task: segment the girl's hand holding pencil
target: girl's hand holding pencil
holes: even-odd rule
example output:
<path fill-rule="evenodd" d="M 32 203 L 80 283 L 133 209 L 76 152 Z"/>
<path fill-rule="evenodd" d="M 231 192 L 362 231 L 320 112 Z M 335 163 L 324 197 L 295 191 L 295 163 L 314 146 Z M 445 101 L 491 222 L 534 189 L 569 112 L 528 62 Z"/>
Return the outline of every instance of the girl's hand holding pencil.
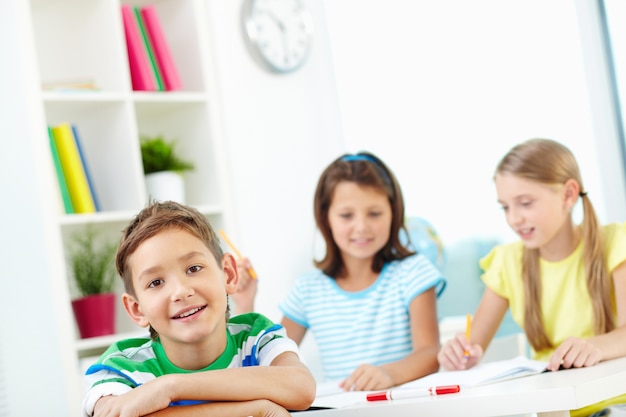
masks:
<path fill-rule="evenodd" d="M 242 255 L 223 230 L 219 230 L 220 235 L 224 241 L 234 253 L 237 259 L 237 269 L 239 278 L 239 282 L 237 292 L 231 295 L 235 303 L 235 314 L 245 313 L 254 311 L 254 302 L 257 290 L 257 275 L 250 261 L 247 257 L 243 257 Z"/>
<path fill-rule="evenodd" d="M 237 267 L 239 278 L 239 284 L 236 292 L 231 295 L 235 304 L 235 314 L 240 314 L 254 311 L 254 302 L 257 291 L 258 279 L 254 279 L 250 276 L 249 272 L 252 268 L 251 264 L 248 258 L 237 259 Z"/>
<path fill-rule="evenodd" d="M 242 255 L 223 230 L 218 231 L 223 239 L 235 254 L 238 259 L 243 260 L 244 258 Z M 249 275 L 252 279 L 256 279 L 257 277 L 256 273 L 249 262 L 248 260 L 248 265 L 247 270 Z"/>
<path fill-rule="evenodd" d="M 471 314 L 467 314 L 466 317 L 466 330 L 465 335 L 469 345 L 471 339 L 471 322 L 472 318 Z M 466 348 L 464 351 L 464 356 L 465 358 L 469 358 L 470 354 L 469 355 L 469 350 Z"/>
<path fill-rule="evenodd" d="M 483 355 L 483 348 L 478 344 L 471 344 L 467 337 L 469 333 L 466 328 L 466 332 L 461 333 L 457 333 L 455 337 L 444 344 L 440 350 L 437 357 L 441 367 L 446 370 L 461 370 L 468 369 L 474 366 L 479 362 Z"/>

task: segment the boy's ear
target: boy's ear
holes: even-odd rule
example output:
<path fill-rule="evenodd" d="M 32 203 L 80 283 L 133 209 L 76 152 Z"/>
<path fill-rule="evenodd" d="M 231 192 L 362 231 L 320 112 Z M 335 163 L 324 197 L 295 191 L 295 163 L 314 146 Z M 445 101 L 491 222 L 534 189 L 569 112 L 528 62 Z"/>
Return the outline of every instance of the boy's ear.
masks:
<path fill-rule="evenodd" d="M 145 316 L 141 311 L 138 301 L 131 295 L 125 292 L 122 296 L 122 302 L 125 309 L 130 318 L 137 324 L 141 327 L 148 327 L 150 323 Z"/>
<path fill-rule="evenodd" d="M 239 279 L 236 260 L 233 255 L 229 253 L 225 253 L 222 259 L 222 269 L 225 275 L 226 281 L 226 288 L 227 294 L 232 294 L 236 292 L 238 287 Z"/>

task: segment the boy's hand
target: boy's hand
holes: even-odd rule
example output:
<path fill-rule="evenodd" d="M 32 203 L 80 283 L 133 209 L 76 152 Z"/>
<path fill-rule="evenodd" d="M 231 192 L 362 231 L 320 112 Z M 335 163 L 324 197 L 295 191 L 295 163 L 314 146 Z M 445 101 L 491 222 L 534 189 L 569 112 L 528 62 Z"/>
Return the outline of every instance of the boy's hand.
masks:
<path fill-rule="evenodd" d="M 167 376 L 163 376 L 137 387 L 122 395 L 114 396 L 113 395 L 100 398 L 96 403 L 94 409 L 94 417 L 140 417 L 168 407 L 171 401 L 170 397 L 167 394 L 168 390 L 165 384 Z"/>
<path fill-rule="evenodd" d="M 239 277 L 239 284 L 237 290 L 231 297 L 235 303 L 235 314 L 240 314 L 254 311 L 254 302 L 257 291 L 257 279 L 252 279 L 248 271 L 252 266 L 249 258 L 237 259 L 237 269 Z"/>
<path fill-rule="evenodd" d="M 356 368 L 350 376 L 340 383 L 340 387 L 347 391 L 357 391 L 376 390 L 388 388 L 393 385 L 392 379 L 384 369 L 380 367 L 368 364 L 364 364 Z"/>
<path fill-rule="evenodd" d="M 446 343 L 440 350 L 437 356 L 440 366 L 449 371 L 452 370 L 463 370 L 468 369 L 476 365 L 480 360 L 483 355 L 482 347 L 478 344 L 471 345 L 464 333 L 458 333 L 455 337 Z M 465 355 L 466 351 L 469 355 Z"/>

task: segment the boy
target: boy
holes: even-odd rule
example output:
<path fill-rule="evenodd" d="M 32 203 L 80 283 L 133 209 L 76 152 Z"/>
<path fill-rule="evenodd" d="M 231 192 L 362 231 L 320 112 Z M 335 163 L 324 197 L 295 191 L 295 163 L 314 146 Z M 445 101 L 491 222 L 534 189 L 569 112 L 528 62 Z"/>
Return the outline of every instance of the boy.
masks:
<path fill-rule="evenodd" d="M 121 300 L 130 318 L 141 327 L 150 327 L 151 338 L 123 340 L 112 345 L 87 372 L 89 387 L 83 406 L 86 416 L 138 417 L 152 413 L 156 416 L 277 416 L 288 416 L 286 409 L 301 410 L 308 408 L 315 396 L 315 380 L 299 359 L 295 343 L 287 338 L 282 327 L 257 314 L 244 314 L 229 320 L 228 295 L 236 291 L 239 279 L 235 259 L 230 253 L 223 254 L 219 241 L 207 219 L 195 209 L 173 202 L 153 203 L 141 211 L 124 231 L 116 256 L 116 266 L 126 288 Z"/>

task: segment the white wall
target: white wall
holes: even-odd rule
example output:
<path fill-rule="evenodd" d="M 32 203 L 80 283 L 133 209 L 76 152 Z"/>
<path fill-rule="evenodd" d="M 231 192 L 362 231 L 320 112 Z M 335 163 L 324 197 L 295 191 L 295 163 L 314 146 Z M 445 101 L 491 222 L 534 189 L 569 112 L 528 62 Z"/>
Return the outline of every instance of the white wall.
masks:
<path fill-rule="evenodd" d="M 443 0 L 435 2 L 403 0 L 378 0 L 306 1 L 313 11 L 316 30 L 313 50 L 308 62 L 296 74 L 272 75 L 254 63 L 244 44 L 240 19 L 242 1 L 208 0 L 217 72 L 219 105 L 227 146 L 236 230 L 229 231 L 242 251 L 251 258 L 261 277 L 257 309 L 273 318 L 281 318 L 276 306 L 297 276 L 311 268 L 316 245 L 312 208 L 313 187 L 322 169 L 341 152 L 368 149 L 378 154 L 392 167 L 403 185 L 408 214 L 424 216 L 434 224 L 448 246 L 475 236 L 508 240 L 513 239 L 497 204 L 491 175 L 497 162 L 512 145 L 531 137 L 550 137 L 566 143 L 578 157 L 586 187 L 603 221 L 624 220 L 626 203 L 623 174 L 611 124 L 596 17 L 586 1 L 498 0 Z"/>
<path fill-rule="evenodd" d="M 311 53 L 305 65 L 296 73 L 279 75 L 267 72 L 254 61 L 246 48 L 242 34 L 241 17 L 242 1 L 208 0 L 211 30 L 217 76 L 219 103 L 230 168 L 230 183 L 237 230 L 228 233 L 241 251 L 251 258 L 260 277 L 256 309 L 276 320 L 281 319 L 276 304 L 285 296 L 292 280 L 302 273 L 312 268 L 314 225 L 312 204 L 314 189 L 318 176 L 327 164 L 344 152 L 336 88 L 323 7 L 323 2 L 307 1 L 313 15 L 315 36 Z"/>
<path fill-rule="evenodd" d="M 607 172 L 618 150 L 615 143 L 609 144 L 600 165 L 596 142 L 608 139 L 594 125 L 591 108 L 598 105 L 589 94 L 588 82 L 592 77 L 581 39 L 587 39 L 595 33 L 582 33 L 575 3 L 568 0 L 474 0 L 413 1 L 409 0 L 345 0 L 325 2 L 347 146 L 351 150 L 368 149 L 378 154 L 394 169 L 402 184 L 409 214 L 424 216 L 435 225 L 446 244 L 471 236 L 494 236 L 504 239 L 513 239 L 497 205 L 491 177 L 497 162 L 512 145 L 528 138 L 543 137 L 557 139 L 570 147 L 578 158 L 587 190 L 603 221 L 625 220 L 623 174 L 621 166 Z M 594 43 L 596 57 L 601 45 Z M 585 30 L 595 29 L 586 21 Z"/>
<path fill-rule="evenodd" d="M 52 286 L 51 271 L 58 270 L 62 255 L 52 242 L 59 238 L 53 218 L 55 214 L 46 208 L 44 202 L 53 200 L 46 194 L 54 191 L 52 179 L 44 174 L 53 172 L 50 157 L 35 142 L 47 126 L 39 120 L 44 120 L 41 105 L 34 100 L 39 87 L 27 81 L 37 79 L 34 57 L 19 43 L 30 36 L 26 3 L 20 0 L 0 2 L 0 49 L 2 60 L 0 67 L 0 125 L 2 129 L 2 150 L 0 154 L 0 192 L 2 200 L 0 207 L 0 318 L 0 417 L 67 416 L 73 413 L 82 398 L 81 393 L 59 383 L 59 375 L 74 366 L 62 352 L 62 340 L 69 340 L 67 331 L 56 325 L 64 320 L 71 320 L 68 306 L 55 306 L 54 297 L 60 289 Z"/>

